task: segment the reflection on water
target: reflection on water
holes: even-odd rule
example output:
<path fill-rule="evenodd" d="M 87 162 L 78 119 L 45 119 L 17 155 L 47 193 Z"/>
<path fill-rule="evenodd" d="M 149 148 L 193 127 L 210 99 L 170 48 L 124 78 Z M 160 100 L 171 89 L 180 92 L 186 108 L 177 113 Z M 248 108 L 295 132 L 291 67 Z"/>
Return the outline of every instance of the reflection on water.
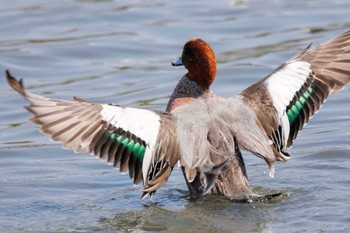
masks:
<path fill-rule="evenodd" d="M 183 232 L 185 227 L 186 232 L 228 232 L 234 229 L 238 232 L 258 232 L 263 231 L 268 228 L 269 223 L 275 221 L 265 210 L 266 203 L 253 203 L 247 204 L 235 203 L 223 197 L 217 196 L 209 196 L 186 203 L 181 209 L 171 210 L 156 204 L 147 205 L 140 211 L 125 213 L 118 213 L 112 219 L 102 218 L 100 221 L 107 225 L 109 229 L 130 230 L 154 231 Z M 247 224 L 248 221 L 254 224 Z"/>
<path fill-rule="evenodd" d="M 227 97 L 239 92 L 251 84 L 267 75 L 280 64 L 300 51 L 312 42 L 318 44 L 350 28 L 349 13 L 350 2 L 343 0 L 334 2 L 324 1 L 280 1 L 266 2 L 254 0 L 240 1 L 112 1 L 89 0 L 69 1 L 20 0 L 16 1 L 0 1 L 3 8 L 0 29 L 0 73 L 9 68 L 16 77 L 24 78 L 24 83 L 31 91 L 54 98 L 69 99 L 75 96 L 94 102 L 104 102 L 130 106 L 163 110 L 176 83 L 185 72 L 183 68 L 171 67 L 170 62 L 180 56 L 183 44 L 188 39 L 195 36 L 205 39 L 212 45 L 218 60 L 218 76 L 212 88 L 218 94 Z M 249 178 L 257 194 L 270 196 L 247 203 L 233 202 L 221 196 L 208 196 L 194 200 L 190 199 L 180 171 L 176 168 L 169 181 L 156 195 L 153 201 L 140 201 L 140 186 L 134 188 L 127 175 L 120 175 L 118 171 L 91 156 L 63 150 L 38 132 L 38 128 L 27 121 L 31 114 L 21 107 L 27 103 L 11 90 L 2 77 L 0 81 L 0 232 L 115 232 L 297 232 L 305 231 L 318 232 L 349 232 L 350 184 L 348 172 L 350 165 L 350 111 L 349 86 L 343 92 L 331 97 L 324 107 L 298 137 L 291 152 L 295 157 L 288 162 L 277 164 L 275 179 L 268 178 L 266 164 L 248 153 L 244 153 Z"/>

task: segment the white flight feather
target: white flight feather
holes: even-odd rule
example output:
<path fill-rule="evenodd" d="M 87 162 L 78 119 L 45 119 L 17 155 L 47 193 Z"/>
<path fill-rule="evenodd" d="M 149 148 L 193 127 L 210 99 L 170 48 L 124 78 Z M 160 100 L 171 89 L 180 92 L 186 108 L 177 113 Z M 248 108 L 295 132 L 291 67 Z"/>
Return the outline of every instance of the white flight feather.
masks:
<path fill-rule="evenodd" d="M 122 108 L 122 107 L 105 104 L 103 104 L 100 114 L 103 120 L 109 123 L 118 128 L 122 128 L 124 131 L 128 131 L 145 141 L 147 146 L 143 160 L 142 170 L 143 174 L 143 179 L 146 183 L 148 173 L 151 163 L 155 159 L 153 158 L 157 137 L 159 132 L 160 122 L 160 116 L 154 112 L 149 110 L 132 108 Z"/>
<path fill-rule="evenodd" d="M 286 109 L 292 100 L 296 92 L 300 90 L 303 84 L 305 83 L 311 72 L 310 63 L 303 61 L 290 61 L 281 69 L 272 74 L 265 82 L 269 92 L 272 98 L 273 102 L 278 114 L 279 123 L 282 127 L 283 133 L 283 139 L 284 145 L 286 147 L 288 135 L 289 137 L 290 126 L 287 114 L 286 113 Z"/>

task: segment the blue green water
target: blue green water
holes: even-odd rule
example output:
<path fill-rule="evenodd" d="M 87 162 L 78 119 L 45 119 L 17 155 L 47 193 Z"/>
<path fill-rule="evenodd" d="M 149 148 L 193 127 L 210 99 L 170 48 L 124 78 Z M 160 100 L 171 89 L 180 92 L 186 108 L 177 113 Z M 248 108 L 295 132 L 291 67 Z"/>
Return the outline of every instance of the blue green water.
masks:
<path fill-rule="evenodd" d="M 350 29 L 350 2 L 345 0 L 333 1 L 260 1 L 256 0 L 216 1 L 102 1 L 84 0 L 46 1 L 42 0 L 22 1 L 2 1 L 1 5 L 0 26 L 0 73 L 8 68 L 16 77 L 24 78 L 24 84 L 33 92 L 54 98 L 69 99 L 75 96 L 92 101 L 163 110 L 174 87 L 186 70 L 170 66 L 170 62 L 180 56 L 184 42 L 195 35 L 211 43 L 218 60 L 218 76 L 212 88 L 217 94 L 227 97 L 237 93 L 267 75 L 279 65 L 304 48 L 310 43 L 317 44 Z M 249 178 L 256 191 L 262 193 L 283 192 L 282 196 L 267 202 L 245 204 L 231 202 L 224 198 L 210 196 L 194 201 L 189 199 L 187 189 L 180 171 L 176 168 L 168 182 L 156 195 L 153 202 L 139 200 L 141 186 L 134 187 L 128 175 L 123 175 L 113 168 L 87 154 L 75 154 L 61 149 L 59 145 L 49 141 L 47 137 L 38 132 L 38 127 L 26 121 L 32 116 L 23 107 L 28 103 L 9 88 L 4 78 L 0 78 L 0 232 L 219 232 L 350 232 L 350 126 L 350 87 L 330 98 L 322 109 L 300 133 L 291 151 L 293 157 L 289 162 L 277 164 L 275 178 L 269 178 L 266 163 L 248 153 L 244 153 Z"/>

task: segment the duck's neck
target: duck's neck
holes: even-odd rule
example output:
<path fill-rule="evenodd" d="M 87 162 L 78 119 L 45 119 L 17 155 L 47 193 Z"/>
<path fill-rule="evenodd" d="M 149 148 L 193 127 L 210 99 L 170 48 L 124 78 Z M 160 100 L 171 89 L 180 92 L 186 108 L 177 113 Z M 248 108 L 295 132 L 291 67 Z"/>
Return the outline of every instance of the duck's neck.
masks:
<path fill-rule="evenodd" d="M 208 89 L 204 89 L 199 85 L 196 82 L 192 81 L 185 75 L 179 82 L 175 88 L 169 101 L 167 107 L 167 111 L 171 112 L 171 111 L 180 106 L 187 104 L 191 102 L 195 99 L 201 96 L 206 93 L 210 92 L 209 91 Z"/>
<path fill-rule="evenodd" d="M 213 62 L 209 61 L 207 61 L 208 63 L 203 62 L 202 66 L 200 67 L 190 68 L 190 69 L 186 76 L 191 80 L 195 82 L 204 89 L 209 89 L 210 86 L 215 79 L 216 75 L 216 67 L 215 58 Z"/>

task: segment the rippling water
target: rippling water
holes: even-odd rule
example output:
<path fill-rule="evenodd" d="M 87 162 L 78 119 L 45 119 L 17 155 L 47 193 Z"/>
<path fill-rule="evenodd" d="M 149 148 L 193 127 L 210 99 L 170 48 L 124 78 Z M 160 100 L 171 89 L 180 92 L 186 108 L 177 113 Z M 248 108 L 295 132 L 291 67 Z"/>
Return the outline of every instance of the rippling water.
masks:
<path fill-rule="evenodd" d="M 200 37 L 209 42 L 216 53 L 218 61 L 218 77 L 212 89 L 220 95 L 231 96 L 270 73 L 276 67 L 312 42 L 316 44 L 350 29 L 350 2 L 345 0 L 331 1 L 252 1 L 248 0 L 222 1 L 140 1 L 67 0 L 63 1 L 25 0 L 7 1 L 1 0 L 2 12 L 0 16 L 0 73 L 9 68 L 15 76 L 23 78 L 26 86 L 33 92 L 55 98 L 67 99 L 76 96 L 96 102 L 111 102 L 130 106 L 163 110 L 176 83 L 184 73 L 185 69 L 171 67 L 170 62 L 179 56 L 184 42 L 193 36 Z M 3 77 L 0 81 L 0 232 L 111 232 L 115 231 L 130 232 L 302 232 L 350 232 L 350 226 L 350 87 L 330 98 L 326 105 L 300 134 L 292 149 L 293 159 L 277 165 L 276 178 L 268 178 L 266 163 L 245 152 L 249 178 L 256 191 L 263 194 L 281 192 L 282 196 L 263 202 L 245 203 L 234 203 L 219 196 L 209 196 L 196 200 L 190 200 L 181 174 L 176 168 L 167 184 L 156 195 L 153 203 L 149 201 L 139 201 L 141 187 L 133 187 L 129 179 L 105 163 L 85 154 L 77 154 L 63 150 L 38 132 L 38 127 L 26 121 L 31 116 L 22 106 L 27 104 L 20 96 L 10 89 Z"/>

